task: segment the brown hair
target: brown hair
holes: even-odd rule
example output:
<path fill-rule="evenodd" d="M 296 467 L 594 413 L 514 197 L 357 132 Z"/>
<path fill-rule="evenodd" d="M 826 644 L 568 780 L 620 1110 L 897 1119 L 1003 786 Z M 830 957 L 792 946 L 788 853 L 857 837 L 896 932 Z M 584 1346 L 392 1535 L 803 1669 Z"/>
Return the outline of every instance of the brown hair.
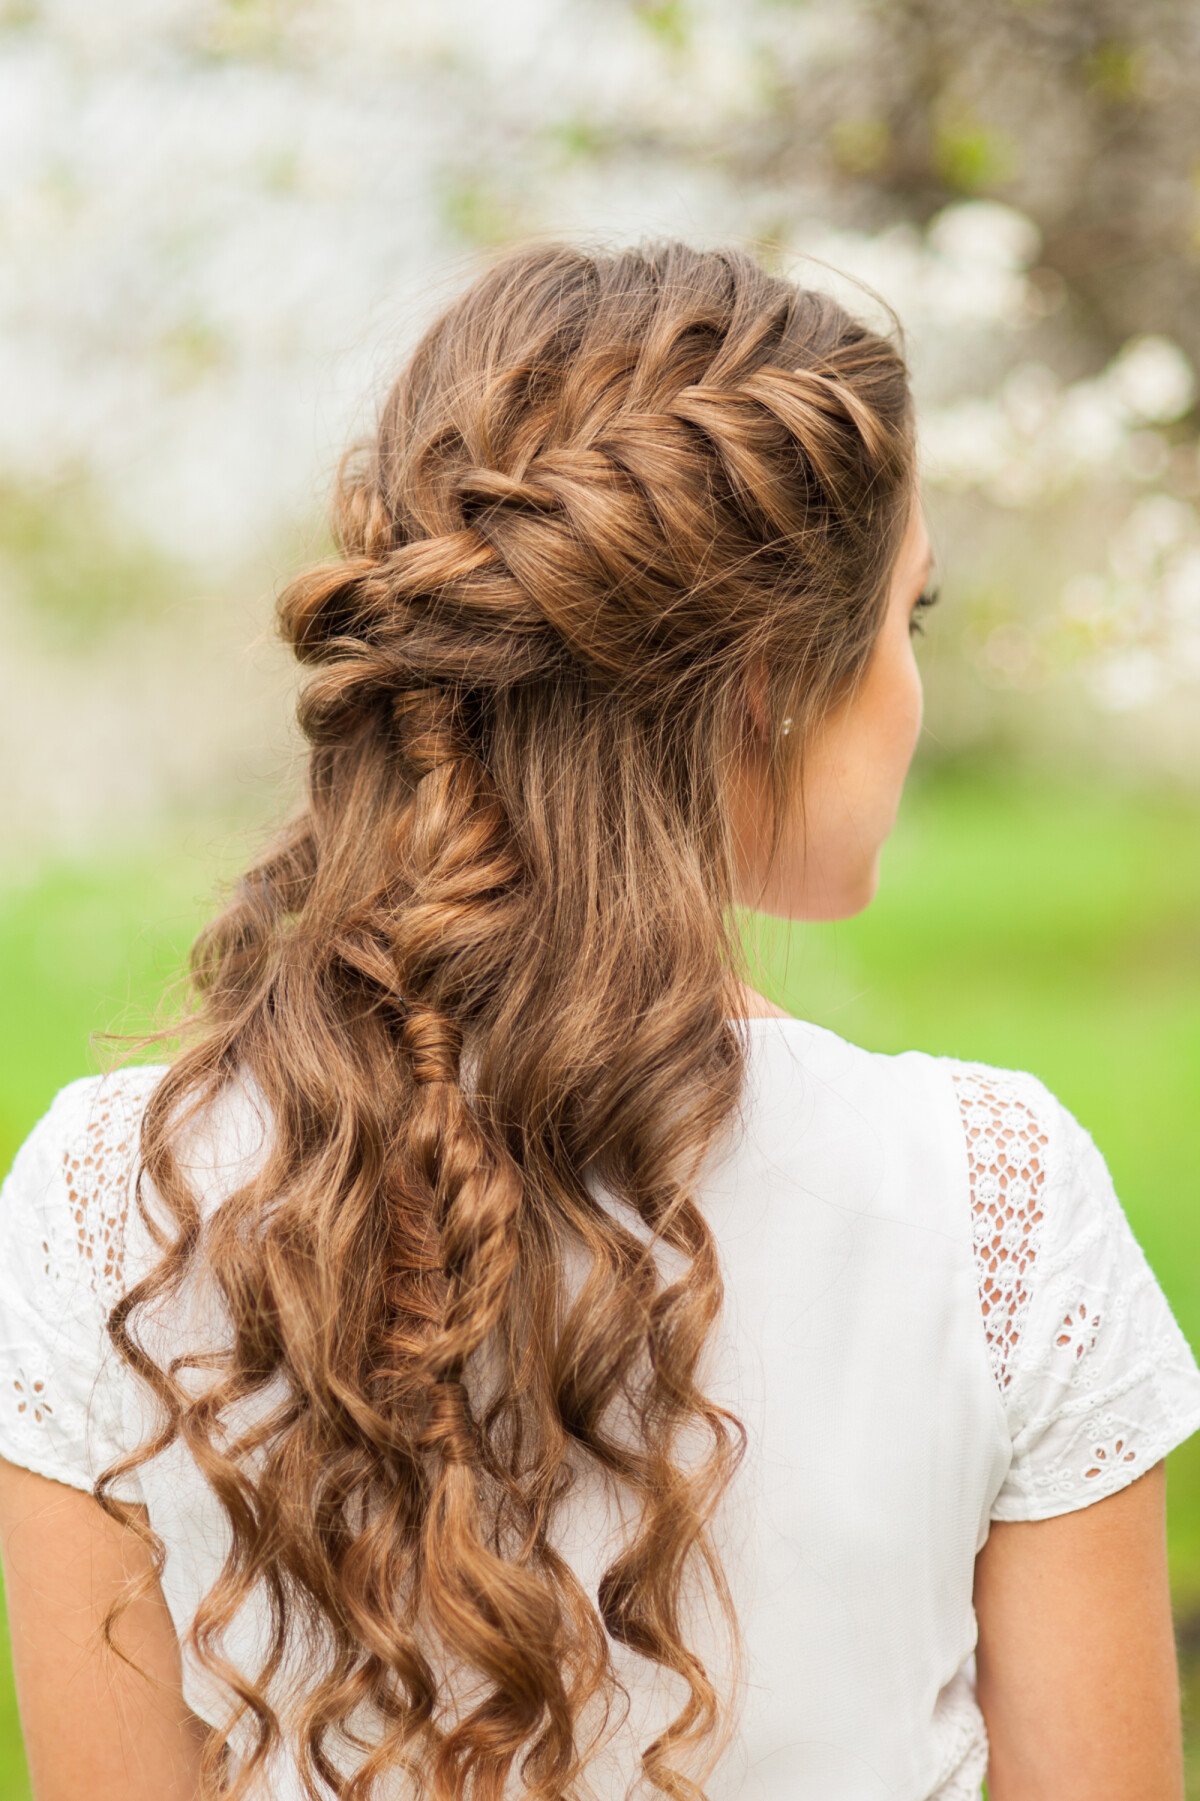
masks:
<path fill-rule="evenodd" d="M 291 579 L 277 603 L 281 632 L 309 673 L 297 709 L 309 749 L 305 804 L 236 884 L 191 950 L 192 1014 L 137 1041 L 184 1040 L 143 1111 L 137 1199 L 145 1172 L 178 1227 L 157 1265 L 112 1308 L 108 1332 L 166 1409 L 163 1430 L 101 1475 L 96 1495 L 123 1518 L 106 1486 L 181 1435 L 227 1512 L 234 1547 L 188 1634 L 197 1656 L 235 1691 L 230 1724 L 252 1719 L 256 1749 L 235 1775 L 214 1733 L 205 1752 L 204 1794 L 238 1797 L 281 1737 L 266 1691 L 290 1620 L 322 1623 L 334 1655 L 293 1716 L 294 1753 L 310 1783 L 365 1801 L 384 1772 L 404 1766 L 423 1797 L 500 1797 L 516 1761 L 529 1797 L 566 1797 L 585 1777 L 584 1712 L 617 1690 L 610 1639 L 683 1678 L 687 1705 L 641 1757 L 655 1793 L 704 1797 L 682 1762 L 731 1730 L 709 1673 L 681 1634 L 681 1584 L 697 1563 L 733 1614 L 708 1524 L 746 1446 L 742 1423 L 702 1392 L 700 1355 L 723 1299 L 717 1246 L 693 1191 L 702 1158 L 739 1110 L 747 1037 L 730 1009 L 741 958 L 726 774 L 748 745 L 744 685 L 752 657 L 767 669 L 775 731 L 766 753 L 776 829 L 814 730 L 866 671 L 914 490 L 913 420 L 903 352 L 828 296 L 769 273 L 747 251 L 666 240 L 601 252 L 540 241 L 498 255 L 424 333 L 384 401 L 374 437 L 342 460 L 335 506 L 336 559 Z M 181 1120 L 247 1077 L 271 1110 L 269 1155 L 204 1221 L 175 1150 Z M 194 1395 L 152 1357 L 130 1332 L 133 1311 L 178 1288 L 197 1257 L 217 1285 L 233 1331 L 209 1388 Z M 591 1596 L 553 1545 L 551 1523 L 573 1480 L 623 1484 L 638 1523 Z M 220 1632 L 257 1583 L 271 1606 L 273 1658 L 261 1672 L 238 1670 L 217 1649 Z M 329 1740 L 361 1703 L 378 1710 L 379 1730 L 351 1777 L 334 1766 Z M 477 1705 L 444 1724 L 435 1646 L 483 1681 Z M 280 1397 L 240 1439 L 224 1435 L 230 1409 L 281 1382 Z M 681 1432 L 698 1428 L 711 1454 L 686 1466 L 673 1453 Z M 588 1272 L 572 1294 L 564 1260 L 572 1246 Z"/>

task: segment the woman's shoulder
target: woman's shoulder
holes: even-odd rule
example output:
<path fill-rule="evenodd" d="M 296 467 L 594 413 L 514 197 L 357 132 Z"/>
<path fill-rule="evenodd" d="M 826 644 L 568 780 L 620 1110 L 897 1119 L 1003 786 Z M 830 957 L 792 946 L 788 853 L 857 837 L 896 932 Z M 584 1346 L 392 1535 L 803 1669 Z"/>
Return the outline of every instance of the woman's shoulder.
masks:
<path fill-rule="evenodd" d="M 799 1034 L 780 1026 L 780 1036 L 804 1042 L 804 1065 L 840 1095 L 849 1097 L 874 1130 L 889 1120 L 888 1148 L 905 1150 L 927 1170 L 950 1170 L 954 1205 L 965 1208 L 964 1229 L 973 1247 L 984 1346 L 1015 1454 L 992 1507 L 992 1519 L 1039 1519 L 1085 1505 L 1125 1485 L 1200 1427 L 1200 1368 L 1118 1191 L 1106 1155 L 1086 1119 L 1033 1069 L 914 1049 L 891 1053 L 866 1050 L 829 1029 L 805 1023 Z"/>
<path fill-rule="evenodd" d="M 977 1229 L 977 1247 L 983 1254 L 991 1240 L 986 1223 L 1003 1219 L 1005 1244 L 1015 1258 L 1030 1249 L 1046 1229 L 1046 1206 L 1054 1190 L 1063 1187 L 1087 1147 L 1097 1154 L 1090 1132 L 1050 1084 L 1029 1067 L 994 1063 L 977 1058 L 910 1047 L 896 1051 L 871 1050 L 825 1027 L 804 1021 L 800 1029 L 807 1060 L 845 1088 L 856 1082 L 860 1093 L 900 1122 L 905 1138 L 919 1155 L 922 1144 L 936 1145 L 947 1154 L 959 1178 L 956 1186 L 968 1197 Z"/>
<path fill-rule="evenodd" d="M 142 1240 L 133 1199 L 140 1163 L 142 1117 L 148 1102 L 171 1065 L 129 1064 L 75 1078 L 60 1086 L 20 1143 L 5 1180 L 2 1230 L 15 1245 L 40 1247 L 45 1278 L 75 1284 L 81 1273 L 98 1298 L 110 1306 L 130 1276 L 129 1260 Z M 182 1120 L 182 1138 L 174 1146 L 203 1205 L 212 1204 L 262 1141 L 262 1117 L 247 1082 L 223 1089 L 218 1103 Z M 146 1181 L 142 1196 L 149 1202 L 154 1187 Z"/>
<path fill-rule="evenodd" d="M 53 1174 L 61 1176 L 69 1194 L 90 1182 L 108 1180 L 130 1146 L 130 1136 L 148 1096 L 167 1069 L 166 1064 L 126 1066 L 96 1074 L 78 1076 L 59 1086 L 19 1143 L 8 1172 L 11 1177 Z"/>
<path fill-rule="evenodd" d="M 128 1180 L 136 1153 L 140 1115 L 147 1097 L 165 1071 L 166 1065 L 137 1065 L 77 1077 L 60 1086 L 20 1142 L 5 1179 L 2 1229 L 14 1252 L 9 1268 L 20 1250 L 38 1254 L 40 1274 L 53 1285 L 74 1284 L 82 1275 L 96 1296 L 109 1301 L 120 1272 L 128 1206 Z"/>
<path fill-rule="evenodd" d="M 953 1096 L 957 1111 L 973 1132 L 1009 1122 L 1018 1114 L 1023 1121 L 1036 1117 L 1040 1125 L 1048 1129 L 1062 1121 L 1065 1106 L 1053 1089 L 1029 1067 L 1003 1065 L 952 1053 L 933 1052 L 917 1046 L 888 1051 L 870 1047 L 827 1026 L 775 1008 L 769 1013 L 746 1015 L 755 1021 L 772 1022 L 759 1029 L 759 1037 L 774 1038 L 791 1046 L 807 1062 L 843 1072 L 846 1077 L 855 1071 L 903 1099 L 922 1087 L 928 1095 Z M 949 1116 L 944 1106 L 936 1110 L 942 1123 Z"/>

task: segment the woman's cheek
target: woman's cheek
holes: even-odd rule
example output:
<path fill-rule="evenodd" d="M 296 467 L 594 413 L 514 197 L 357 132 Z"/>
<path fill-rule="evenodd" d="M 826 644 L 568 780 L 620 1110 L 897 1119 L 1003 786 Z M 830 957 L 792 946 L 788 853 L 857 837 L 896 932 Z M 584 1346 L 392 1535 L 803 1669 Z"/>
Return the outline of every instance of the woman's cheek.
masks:
<path fill-rule="evenodd" d="M 904 732 L 909 762 L 915 750 L 923 724 L 924 701 L 923 686 L 918 662 L 910 639 L 909 655 L 907 661 L 904 701 Z"/>

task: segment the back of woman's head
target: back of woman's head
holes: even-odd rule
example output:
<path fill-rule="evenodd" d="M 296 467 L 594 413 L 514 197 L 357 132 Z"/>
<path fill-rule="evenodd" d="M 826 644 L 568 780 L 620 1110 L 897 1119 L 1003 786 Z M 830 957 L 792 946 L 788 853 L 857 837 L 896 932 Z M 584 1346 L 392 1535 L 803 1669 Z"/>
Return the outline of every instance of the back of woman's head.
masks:
<path fill-rule="evenodd" d="M 186 1394 L 171 1372 L 143 1369 L 228 1511 L 237 1550 L 192 1628 L 198 1652 L 220 1674 L 219 1630 L 261 1579 L 277 1626 L 319 1624 L 335 1652 L 295 1713 L 296 1752 L 307 1775 L 358 1801 L 385 1771 L 404 1764 L 421 1794 L 499 1796 L 514 1766 L 531 1797 L 571 1793 L 585 1753 L 584 1712 L 612 1695 L 611 1638 L 682 1677 L 690 1698 L 671 1728 L 643 1750 L 645 1774 L 664 1794 L 701 1795 L 680 1773 L 693 1752 L 715 1758 L 723 1715 L 710 1675 L 682 1638 L 679 1594 L 695 1562 L 731 1606 L 707 1525 L 745 1444 L 739 1421 L 701 1392 L 698 1360 L 722 1300 L 718 1253 L 694 1190 L 703 1156 L 738 1109 L 746 1045 L 730 1010 L 739 958 L 727 773 L 750 744 L 745 681 L 757 659 L 768 674 L 771 718 L 797 724 L 762 747 L 777 818 L 821 719 L 856 685 L 870 659 L 914 486 L 912 413 L 902 354 L 827 296 L 766 273 L 748 253 L 664 242 L 598 254 L 558 242 L 505 253 L 431 325 L 386 395 L 375 436 L 343 462 L 334 513 L 338 558 L 291 580 L 278 602 L 281 630 L 308 672 L 297 714 L 310 748 L 306 800 L 193 946 L 196 1001 L 181 1049 L 145 1109 L 141 1160 L 181 1228 L 173 1249 L 114 1309 L 109 1330 L 127 1357 L 138 1305 L 177 1285 L 195 1256 L 214 1277 L 234 1328 L 224 1365 L 204 1397 Z M 197 1209 L 172 1146 L 185 1096 L 193 1110 L 243 1078 L 270 1104 L 270 1155 L 197 1231 Z M 632 1493 L 639 1524 L 590 1595 L 555 1548 L 553 1525 L 574 1471 Z M 353 1781 L 336 1773 L 329 1736 L 362 1703 L 378 1724 Z M 445 1714 L 432 1646 L 483 1681 L 482 1698 L 459 1718 Z M 277 1383 L 280 1397 L 249 1444 L 220 1437 L 226 1410 Z M 236 1673 L 265 1758 L 279 1729 L 262 1672 Z M 680 1431 L 699 1426 L 712 1454 L 685 1467 L 672 1454 Z M 213 1746 L 206 1778 L 214 1795 L 233 1794 Z M 569 1284 L 567 1250 L 585 1254 L 587 1282 Z"/>

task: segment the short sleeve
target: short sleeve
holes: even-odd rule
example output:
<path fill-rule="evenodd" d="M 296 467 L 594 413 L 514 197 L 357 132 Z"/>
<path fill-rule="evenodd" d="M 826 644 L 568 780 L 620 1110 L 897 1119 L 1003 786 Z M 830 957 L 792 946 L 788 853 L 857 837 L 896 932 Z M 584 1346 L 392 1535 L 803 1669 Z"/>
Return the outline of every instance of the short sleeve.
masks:
<path fill-rule="evenodd" d="M 91 1490 L 97 1474 L 131 1447 L 122 1441 L 122 1393 L 130 1373 L 106 1334 L 107 1311 L 120 1292 L 120 1254 L 138 1098 L 145 1088 L 144 1069 L 80 1078 L 62 1088 L 22 1142 L 0 1189 L 0 1455 L 15 1463 L 78 1488 Z M 142 1499 L 135 1471 L 111 1484 L 113 1494 L 132 1501 Z"/>
<path fill-rule="evenodd" d="M 1089 1131 L 1036 1077 L 1017 1071 L 1018 1085 L 1004 1101 L 999 1071 L 989 1084 L 1010 1129 L 1002 1145 L 990 1147 L 994 1207 L 992 1247 L 1003 1243 L 1004 1222 L 1019 1218 L 1019 1243 L 1009 1235 L 1019 1274 L 995 1291 L 1015 1297 L 1006 1315 L 1001 1396 L 1012 1439 L 1012 1462 L 989 1510 L 992 1520 L 1037 1520 L 1079 1509 L 1128 1485 L 1200 1428 L 1200 1368 L 1114 1189 L 1107 1163 Z"/>

